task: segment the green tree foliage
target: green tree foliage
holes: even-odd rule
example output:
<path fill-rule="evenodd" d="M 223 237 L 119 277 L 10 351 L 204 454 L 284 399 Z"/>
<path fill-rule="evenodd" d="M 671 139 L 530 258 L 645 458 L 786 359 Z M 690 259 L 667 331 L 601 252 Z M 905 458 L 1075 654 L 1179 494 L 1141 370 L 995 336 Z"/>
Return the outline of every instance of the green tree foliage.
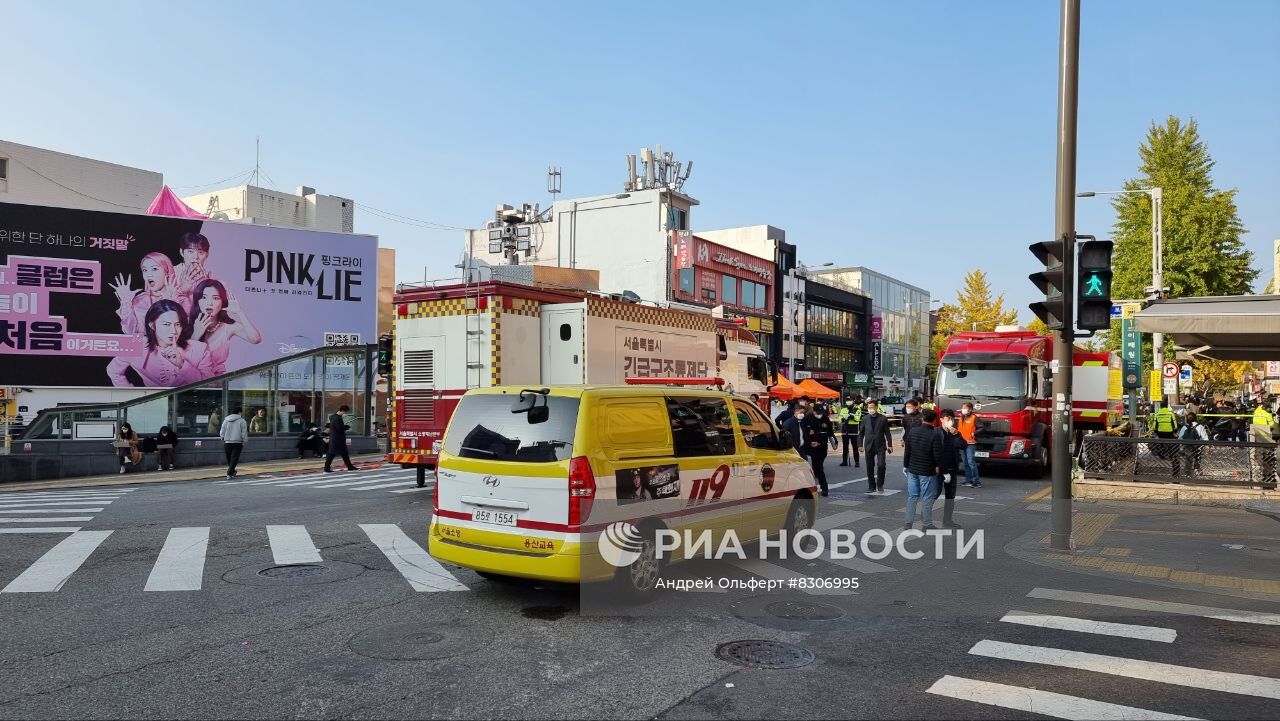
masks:
<path fill-rule="evenodd" d="M 1126 191 L 1157 187 L 1163 190 L 1164 281 L 1172 298 L 1249 293 L 1259 272 L 1251 267 L 1253 256 L 1241 239 L 1245 232 L 1234 201 L 1236 190 L 1215 190 L 1211 174 L 1214 163 L 1193 119 L 1185 123 L 1171 115 L 1160 125 L 1153 123 L 1139 149 L 1139 175 L 1123 184 Z M 1141 299 L 1152 280 L 1151 199 L 1147 193 L 1128 193 L 1115 196 L 1112 204 L 1118 216 L 1111 235 L 1114 242 L 1112 296 L 1119 299 Z M 1114 322 L 1103 343 L 1109 349 L 1117 349 L 1121 341 L 1118 322 Z"/>
<path fill-rule="evenodd" d="M 931 340 L 931 350 L 935 356 L 945 348 L 947 338 L 957 333 L 971 331 L 992 331 L 999 325 L 1008 325 L 1017 323 L 1017 309 L 1005 308 L 1003 292 L 993 297 L 993 292 L 987 280 L 985 272 L 980 269 L 976 269 L 966 274 L 964 284 L 957 292 L 956 303 L 942 305 L 938 311 L 937 332 Z"/>
<path fill-rule="evenodd" d="M 1048 336 L 1052 334 L 1045 323 L 1038 318 L 1033 318 L 1026 327 L 1030 331 L 1044 336 Z"/>

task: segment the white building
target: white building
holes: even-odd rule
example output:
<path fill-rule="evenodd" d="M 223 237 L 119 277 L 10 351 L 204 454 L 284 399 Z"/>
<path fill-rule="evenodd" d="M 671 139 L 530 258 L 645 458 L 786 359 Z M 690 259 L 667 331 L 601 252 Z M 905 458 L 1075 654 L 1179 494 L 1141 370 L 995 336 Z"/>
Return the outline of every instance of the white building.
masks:
<path fill-rule="evenodd" d="M 141 214 L 163 187 L 163 177 L 160 173 L 0 140 L 0 202 Z"/>
<path fill-rule="evenodd" d="M 839 284 L 859 289 L 872 297 L 873 317 L 880 317 L 881 337 L 876 339 L 872 333 L 872 345 L 880 344 L 881 366 L 875 370 L 877 386 L 883 394 L 890 395 L 919 393 L 923 391 L 930 344 L 930 307 L 932 303 L 929 291 L 865 267 L 809 269 L 808 276 L 824 282 L 831 280 Z"/>
<path fill-rule="evenodd" d="M 541 213 L 539 221 L 518 226 L 529 229 L 528 236 L 516 239 L 516 250 L 504 252 L 498 239 L 491 250 L 490 231 L 502 228 L 495 219 L 488 227 L 465 232 L 466 252 L 472 257 L 494 265 L 505 265 L 513 257 L 520 264 L 600 270 L 600 289 L 606 292 L 632 291 L 644 300 L 665 301 L 670 298 L 671 259 L 669 230 L 688 230 L 691 208 L 699 204 L 696 199 L 672 189 L 652 188 L 607 195 L 556 201 L 548 211 Z M 524 216 L 522 211 L 499 206 L 499 214 L 508 213 Z"/>
<path fill-rule="evenodd" d="M 183 202 L 212 219 L 333 232 L 354 233 L 354 203 L 351 199 L 335 196 L 318 194 L 313 187 L 299 186 L 294 194 L 251 185 L 242 185 L 184 197 Z"/>

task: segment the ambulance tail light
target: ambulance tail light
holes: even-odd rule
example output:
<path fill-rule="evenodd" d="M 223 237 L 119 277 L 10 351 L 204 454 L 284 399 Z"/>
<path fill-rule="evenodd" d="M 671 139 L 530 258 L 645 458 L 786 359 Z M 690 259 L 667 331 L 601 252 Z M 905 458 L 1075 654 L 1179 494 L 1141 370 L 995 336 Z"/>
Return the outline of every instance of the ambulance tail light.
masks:
<path fill-rule="evenodd" d="M 568 524 L 572 527 L 581 527 L 590 514 L 596 492 L 596 482 L 588 458 L 581 456 L 572 458 L 570 462 L 568 479 L 569 491 L 569 501 Z"/>

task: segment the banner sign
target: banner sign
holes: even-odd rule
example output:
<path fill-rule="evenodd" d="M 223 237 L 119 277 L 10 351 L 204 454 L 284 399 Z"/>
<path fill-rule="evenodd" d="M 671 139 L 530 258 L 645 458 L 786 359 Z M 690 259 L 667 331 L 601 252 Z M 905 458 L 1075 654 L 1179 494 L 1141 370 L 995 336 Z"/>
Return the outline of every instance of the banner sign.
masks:
<path fill-rule="evenodd" d="M 878 341 L 872 343 L 872 371 L 882 371 L 882 343 Z"/>
<path fill-rule="evenodd" d="M 693 267 L 692 251 L 691 244 L 691 235 L 689 231 L 675 231 L 675 245 L 674 252 L 677 269 L 688 269 Z"/>
<path fill-rule="evenodd" d="M 1137 389 L 1143 387 L 1144 381 L 1141 369 L 1142 353 L 1142 335 L 1137 331 L 1135 321 L 1125 317 L 1122 321 L 1122 336 L 1123 380 L 1125 389 Z"/>
<path fill-rule="evenodd" d="M 6 384 L 42 386 L 124 386 L 173 387 L 194 382 L 293 353 L 343 341 L 369 339 L 376 335 L 377 240 L 373 237 L 224 222 L 0 203 L 0 358 Z"/>
<path fill-rule="evenodd" d="M 883 338 L 883 317 L 878 315 L 871 318 L 871 341 L 881 341 Z"/>

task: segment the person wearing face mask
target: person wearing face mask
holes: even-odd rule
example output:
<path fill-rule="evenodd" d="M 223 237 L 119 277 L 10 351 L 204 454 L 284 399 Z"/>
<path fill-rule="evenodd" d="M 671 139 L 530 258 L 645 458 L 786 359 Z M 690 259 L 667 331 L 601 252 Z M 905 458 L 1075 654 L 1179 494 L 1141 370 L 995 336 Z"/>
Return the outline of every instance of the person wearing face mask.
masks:
<path fill-rule="evenodd" d="M 828 496 L 828 486 L 824 466 L 830 440 L 834 437 L 835 429 L 825 406 L 821 404 L 815 404 L 811 414 L 806 415 L 801 424 L 804 441 L 807 448 L 808 456 L 814 475 L 818 482 L 822 496 Z"/>
<path fill-rule="evenodd" d="M 958 431 L 954 412 L 948 409 L 941 411 L 941 426 L 938 431 L 942 442 L 942 451 L 939 467 L 941 472 L 935 490 L 934 501 L 939 494 L 944 497 L 942 526 L 948 528 L 960 528 L 953 518 L 958 477 L 963 464 L 964 449 L 967 444 Z"/>
<path fill-rule="evenodd" d="M 976 416 L 971 402 L 963 402 L 960 415 L 956 420 L 957 430 L 966 443 L 963 450 L 963 467 L 966 480 L 965 485 L 972 488 L 977 488 L 981 486 L 976 459 Z"/>
<path fill-rule="evenodd" d="M 870 400 L 862 417 L 860 435 L 868 468 L 868 485 L 867 496 L 883 492 L 886 470 L 886 454 L 893 453 L 892 440 L 887 417 L 880 413 L 879 404 L 874 400 Z"/>
<path fill-rule="evenodd" d="M 807 446 L 804 440 L 804 422 L 807 415 L 804 408 L 797 406 L 791 416 L 786 419 L 782 426 L 783 431 L 802 458 L 808 459 Z"/>
<path fill-rule="evenodd" d="M 859 398 L 851 398 L 846 401 L 846 405 L 840 409 L 839 422 L 843 444 L 842 461 L 840 466 L 849 466 L 849 454 L 851 447 L 853 452 L 853 467 L 860 467 L 860 458 L 858 434 L 859 426 L 861 422 L 862 410 L 858 404 Z"/>
<path fill-rule="evenodd" d="M 776 425 L 780 428 L 784 428 L 786 424 L 794 415 L 798 406 L 798 401 L 795 399 L 790 399 L 787 403 L 785 408 L 776 416 L 775 421 Z"/>
<path fill-rule="evenodd" d="M 908 431 L 922 423 L 919 411 L 919 405 L 917 400 L 911 399 L 904 404 L 904 416 L 902 420 L 902 425 L 905 438 Z"/>

